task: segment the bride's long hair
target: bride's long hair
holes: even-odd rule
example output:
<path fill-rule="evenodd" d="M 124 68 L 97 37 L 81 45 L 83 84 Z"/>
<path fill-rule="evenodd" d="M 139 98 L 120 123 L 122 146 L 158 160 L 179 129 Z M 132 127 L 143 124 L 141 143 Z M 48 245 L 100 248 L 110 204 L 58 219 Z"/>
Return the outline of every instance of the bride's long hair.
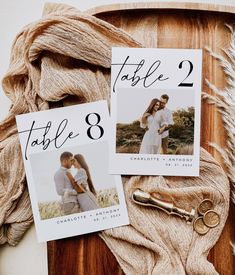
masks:
<path fill-rule="evenodd" d="M 78 162 L 81 166 L 86 172 L 88 178 L 87 181 L 89 188 L 90 191 L 95 195 L 96 195 L 96 191 L 93 184 L 90 173 L 89 168 L 86 162 L 84 156 L 80 154 L 76 154 L 75 156 L 74 154 L 74 157 Z"/>
<path fill-rule="evenodd" d="M 154 107 L 157 102 L 161 103 L 159 102 L 161 102 L 159 99 L 155 98 L 153 98 L 150 103 L 149 105 L 143 114 L 141 118 L 141 120 L 142 124 L 146 124 L 147 122 L 147 117 L 149 117 L 145 115 L 148 113 L 152 114 L 153 112 Z"/>

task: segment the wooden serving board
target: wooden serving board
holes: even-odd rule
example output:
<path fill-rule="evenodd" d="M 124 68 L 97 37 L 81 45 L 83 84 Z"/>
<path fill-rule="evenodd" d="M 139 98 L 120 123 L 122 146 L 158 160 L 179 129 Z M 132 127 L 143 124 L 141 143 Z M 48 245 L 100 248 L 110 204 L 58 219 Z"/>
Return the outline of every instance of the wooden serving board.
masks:
<path fill-rule="evenodd" d="M 88 12 L 126 31 L 147 47 L 172 48 L 201 48 L 210 47 L 213 51 L 221 53 L 221 48 L 227 49 L 230 41 L 230 33 L 225 24 L 231 24 L 235 23 L 235 7 L 204 4 L 182 3 L 159 3 L 153 3 L 123 4 L 99 7 Z M 49 275 L 56 275 L 61 274 L 72 275 L 95 275 L 123 274 L 119 266 L 114 257 L 102 240 L 95 234 L 90 234 L 56 241 L 48 242 L 48 263 Z M 218 242 L 209 254 L 209 259 L 214 265 L 217 271 L 222 275 L 230 275 L 235 274 L 235 261 L 232 253 L 230 244 L 231 240 L 235 241 L 235 206 L 231 205 L 229 217 L 225 226 L 222 234 Z M 208 142 L 215 142 L 221 145 L 225 145 L 225 135 L 220 116 L 216 111 L 215 107 L 202 103 L 201 145 L 207 150 L 214 155 L 217 160 L 222 161 L 213 148 L 209 147 Z M 225 77 L 223 71 L 216 60 L 203 49 L 203 92 L 212 93 L 205 83 L 206 78 L 218 88 L 225 88 Z"/>

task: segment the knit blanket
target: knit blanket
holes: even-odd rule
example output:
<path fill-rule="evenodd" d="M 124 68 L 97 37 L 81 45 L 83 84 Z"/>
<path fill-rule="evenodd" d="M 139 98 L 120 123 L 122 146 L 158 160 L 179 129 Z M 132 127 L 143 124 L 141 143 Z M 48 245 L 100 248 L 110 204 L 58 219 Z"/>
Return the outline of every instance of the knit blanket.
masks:
<path fill-rule="evenodd" d="M 42 19 L 26 26 L 18 35 L 13 44 L 9 69 L 3 80 L 3 88 L 12 103 L 8 116 L 0 125 L 0 244 L 7 243 L 14 246 L 19 242 L 25 232 L 33 222 L 25 175 L 15 120 L 15 115 L 68 105 L 73 97 L 72 102 L 81 103 L 105 99 L 109 100 L 110 86 L 111 47 L 143 47 L 140 43 L 123 31 L 103 21 L 79 11 L 67 5 L 46 4 Z M 200 177 L 163 177 L 137 176 L 123 179 L 130 220 L 131 225 L 104 231 L 101 236 L 114 254 L 124 271 L 129 274 L 216 274 L 214 267 L 207 259 L 207 255 L 218 239 L 222 231 L 227 217 L 229 206 L 229 181 L 224 171 L 210 154 L 201 148 L 200 167 Z M 220 224 L 203 236 L 198 235 L 191 226 L 179 218 L 169 217 L 166 213 L 134 205 L 130 198 L 132 191 L 137 188 L 168 198 L 179 207 L 187 209 L 196 208 L 205 197 L 213 200 L 215 207 L 221 218 Z"/>

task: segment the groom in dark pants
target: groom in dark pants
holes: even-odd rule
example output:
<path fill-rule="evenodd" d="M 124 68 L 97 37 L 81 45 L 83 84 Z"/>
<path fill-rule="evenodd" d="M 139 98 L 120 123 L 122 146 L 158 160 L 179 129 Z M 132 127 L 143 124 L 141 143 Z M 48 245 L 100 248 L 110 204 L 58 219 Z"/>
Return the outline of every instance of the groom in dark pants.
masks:
<path fill-rule="evenodd" d="M 171 126 L 174 122 L 173 121 L 172 113 L 167 107 L 166 109 L 167 102 L 168 104 L 169 96 L 167 94 L 163 94 L 160 99 L 161 102 L 161 106 L 164 112 L 164 114 L 167 124 L 167 126 L 162 134 L 162 150 L 163 154 L 167 154 L 168 152 L 168 148 L 169 130 Z"/>

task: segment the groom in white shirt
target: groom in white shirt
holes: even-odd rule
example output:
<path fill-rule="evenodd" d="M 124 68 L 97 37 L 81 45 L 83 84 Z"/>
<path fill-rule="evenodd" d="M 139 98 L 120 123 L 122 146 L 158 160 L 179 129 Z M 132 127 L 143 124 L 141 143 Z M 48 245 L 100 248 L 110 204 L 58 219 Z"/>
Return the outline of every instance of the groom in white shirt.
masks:
<path fill-rule="evenodd" d="M 162 150 L 163 154 L 167 154 L 168 153 L 169 131 L 170 127 L 174 124 L 173 119 L 172 113 L 167 107 L 166 109 L 167 102 L 168 104 L 169 96 L 167 94 L 163 94 L 160 99 L 161 103 L 161 107 L 163 108 L 164 114 L 167 124 L 167 126 L 162 134 Z"/>
<path fill-rule="evenodd" d="M 63 152 L 60 156 L 60 160 L 61 166 L 56 172 L 54 176 L 54 180 L 56 189 L 58 195 L 61 196 L 62 208 L 65 215 L 67 215 L 80 212 L 79 211 L 79 206 L 77 198 L 77 192 L 73 187 L 66 173 L 71 167 L 72 166 L 74 161 L 73 154 L 70 152 Z"/>

